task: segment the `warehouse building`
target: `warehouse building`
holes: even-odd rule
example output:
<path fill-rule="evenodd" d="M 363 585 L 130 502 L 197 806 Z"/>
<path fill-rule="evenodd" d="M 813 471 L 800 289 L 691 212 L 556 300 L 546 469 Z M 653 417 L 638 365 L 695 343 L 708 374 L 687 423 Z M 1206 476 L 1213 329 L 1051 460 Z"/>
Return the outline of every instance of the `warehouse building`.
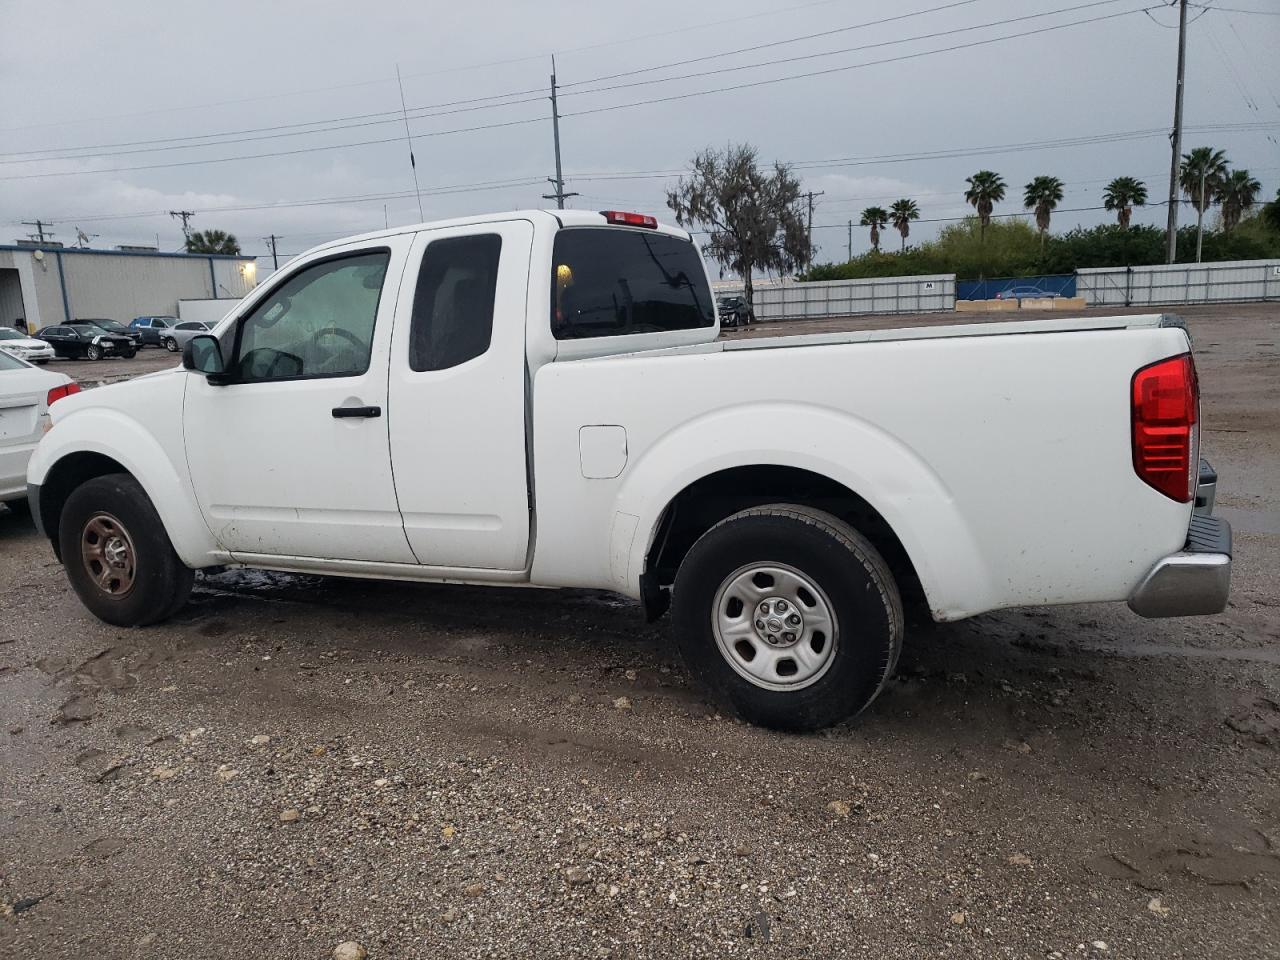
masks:
<path fill-rule="evenodd" d="M 12 327 L 21 319 L 30 331 L 76 319 L 111 319 L 127 325 L 134 317 L 150 315 L 177 316 L 179 300 L 226 300 L 228 309 L 257 285 L 256 264 L 252 257 L 161 252 L 145 248 L 103 250 L 66 248 L 53 244 L 20 243 L 0 246 L 0 325 Z"/>

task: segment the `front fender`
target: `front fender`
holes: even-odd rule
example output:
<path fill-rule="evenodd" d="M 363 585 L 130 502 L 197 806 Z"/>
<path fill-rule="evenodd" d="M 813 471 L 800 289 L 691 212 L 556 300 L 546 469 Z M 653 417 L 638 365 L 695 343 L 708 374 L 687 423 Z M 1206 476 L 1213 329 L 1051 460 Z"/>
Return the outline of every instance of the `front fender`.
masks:
<path fill-rule="evenodd" d="M 43 486 L 61 459 L 76 453 L 96 453 L 110 458 L 121 464 L 139 483 L 152 501 L 179 556 L 188 567 L 197 568 L 221 562 L 214 554 L 218 547 L 202 515 L 185 474 L 180 476 L 172 460 L 152 433 L 126 413 L 111 408 L 90 406 L 77 410 L 61 419 L 41 440 L 28 463 L 27 484 Z M 182 456 L 180 435 L 177 454 Z"/>
<path fill-rule="evenodd" d="M 638 517 L 637 534 L 631 542 L 625 576 L 628 592 L 634 593 L 662 516 L 673 499 L 690 484 L 711 474 L 736 467 L 774 465 L 804 469 L 842 484 L 876 509 L 897 535 L 916 570 L 934 616 L 951 620 L 979 608 L 993 595 L 989 568 L 958 505 L 938 474 L 904 443 L 868 422 L 830 407 L 786 402 L 745 404 L 708 413 L 665 434 L 630 467 L 617 497 L 616 514 Z"/>

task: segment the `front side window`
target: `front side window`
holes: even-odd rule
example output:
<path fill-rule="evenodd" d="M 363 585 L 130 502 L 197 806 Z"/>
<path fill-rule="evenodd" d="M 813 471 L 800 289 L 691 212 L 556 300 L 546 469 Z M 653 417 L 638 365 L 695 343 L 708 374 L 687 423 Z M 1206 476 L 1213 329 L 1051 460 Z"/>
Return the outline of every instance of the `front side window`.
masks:
<path fill-rule="evenodd" d="M 237 382 L 362 375 L 368 369 L 377 310 L 390 253 L 379 251 L 331 259 L 310 266 L 291 277 L 263 300 L 241 324 L 232 375 Z"/>
<path fill-rule="evenodd" d="M 448 369 L 486 353 L 491 341 L 498 268 L 501 249 L 501 237 L 493 234 L 434 239 L 426 248 L 417 281 L 411 323 L 409 357 L 410 369 L 419 372 Z"/>
<path fill-rule="evenodd" d="M 691 242 L 668 235 L 649 231 L 609 227 L 563 229 L 556 235 L 553 254 L 552 299 L 552 332 L 560 340 L 695 329 L 715 325 L 715 313 L 711 294 L 697 250 Z"/>

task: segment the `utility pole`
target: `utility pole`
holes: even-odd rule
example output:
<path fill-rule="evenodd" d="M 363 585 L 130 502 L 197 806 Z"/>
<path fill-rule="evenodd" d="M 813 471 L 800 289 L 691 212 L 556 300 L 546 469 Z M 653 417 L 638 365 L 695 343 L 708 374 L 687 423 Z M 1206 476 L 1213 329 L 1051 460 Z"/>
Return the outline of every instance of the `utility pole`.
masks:
<path fill-rule="evenodd" d="M 551 194 L 543 195 L 543 199 L 556 199 L 558 208 L 563 210 L 565 198 L 579 195 L 575 192 L 565 192 L 563 174 L 562 174 L 556 75 L 554 56 L 552 56 L 552 71 L 550 79 L 550 96 L 553 118 L 553 128 L 556 174 L 554 178 L 547 178 L 549 182 L 553 184 L 555 191 Z"/>
<path fill-rule="evenodd" d="M 853 225 L 852 220 L 848 220 L 848 260 L 852 262 L 852 229 Z"/>
<path fill-rule="evenodd" d="M 272 234 L 262 239 L 269 244 L 273 260 L 273 270 L 278 270 L 277 241 L 283 237 Z"/>
<path fill-rule="evenodd" d="M 1172 151 L 1169 188 L 1167 231 L 1167 264 L 1173 264 L 1176 259 L 1176 253 L 1179 193 L 1178 179 L 1182 138 L 1187 16 L 1188 0 L 1179 0 L 1179 30 L 1174 121 L 1170 138 Z"/>
<path fill-rule="evenodd" d="M 422 206 L 413 148 L 403 90 L 399 67 L 397 63 L 396 70 L 402 108 L 402 115 L 404 123 L 407 143 L 409 147 L 409 154 L 416 197 L 421 221 L 425 220 Z"/>
<path fill-rule="evenodd" d="M 55 234 L 47 230 L 55 224 L 38 219 L 35 221 L 22 221 L 21 225 L 31 226 L 36 228 L 36 233 L 28 235 L 30 239 L 35 240 L 41 244 L 45 243 L 47 238 L 51 239 Z"/>
<path fill-rule="evenodd" d="M 188 244 L 190 240 L 189 219 L 195 215 L 195 211 L 181 210 L 175 211 L 170 209 L 169 214 L 172 218 L 181 219 L 184 239 Z"/>
<path fill-rule="evenodd" d="M 812 240 L 812 223 L 815 197 L 823 196 L 826 191 L 809 191 L 800 196 L 807 198 L 807 240 L 806 267 L 811 266 L 813 249 Z"/>

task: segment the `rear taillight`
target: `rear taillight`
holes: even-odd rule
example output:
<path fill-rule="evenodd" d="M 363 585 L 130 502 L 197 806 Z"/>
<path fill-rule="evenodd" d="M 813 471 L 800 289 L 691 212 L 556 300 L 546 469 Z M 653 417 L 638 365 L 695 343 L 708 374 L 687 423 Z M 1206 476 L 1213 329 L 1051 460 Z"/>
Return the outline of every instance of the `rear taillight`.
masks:
<path fill-rule="evenodd" d="M 657 229 L 658 224 L 656 218 L 651 216 L 637 213 L 607 210 L 600 213 L 611 224 Z"/>
<path fill-rule="evenodd" d="M 1180 502 L 1189 502 L 1194 498 L 1198 471 L 1198 384 L 1192 356 L 1188 353 L 1162 360 L 1140 369 L 1133 377 L 1131 399 L 1133 467 L 1140 479 L 1170 498 Z"/>
<path fill-rule="evenodd" d="M 80 392 L 81 389 L 78 383 L 73 382 L 56 387 L 48 391 L 47 398 L 47 406 L 52 406 L 55 401 Z"/>

